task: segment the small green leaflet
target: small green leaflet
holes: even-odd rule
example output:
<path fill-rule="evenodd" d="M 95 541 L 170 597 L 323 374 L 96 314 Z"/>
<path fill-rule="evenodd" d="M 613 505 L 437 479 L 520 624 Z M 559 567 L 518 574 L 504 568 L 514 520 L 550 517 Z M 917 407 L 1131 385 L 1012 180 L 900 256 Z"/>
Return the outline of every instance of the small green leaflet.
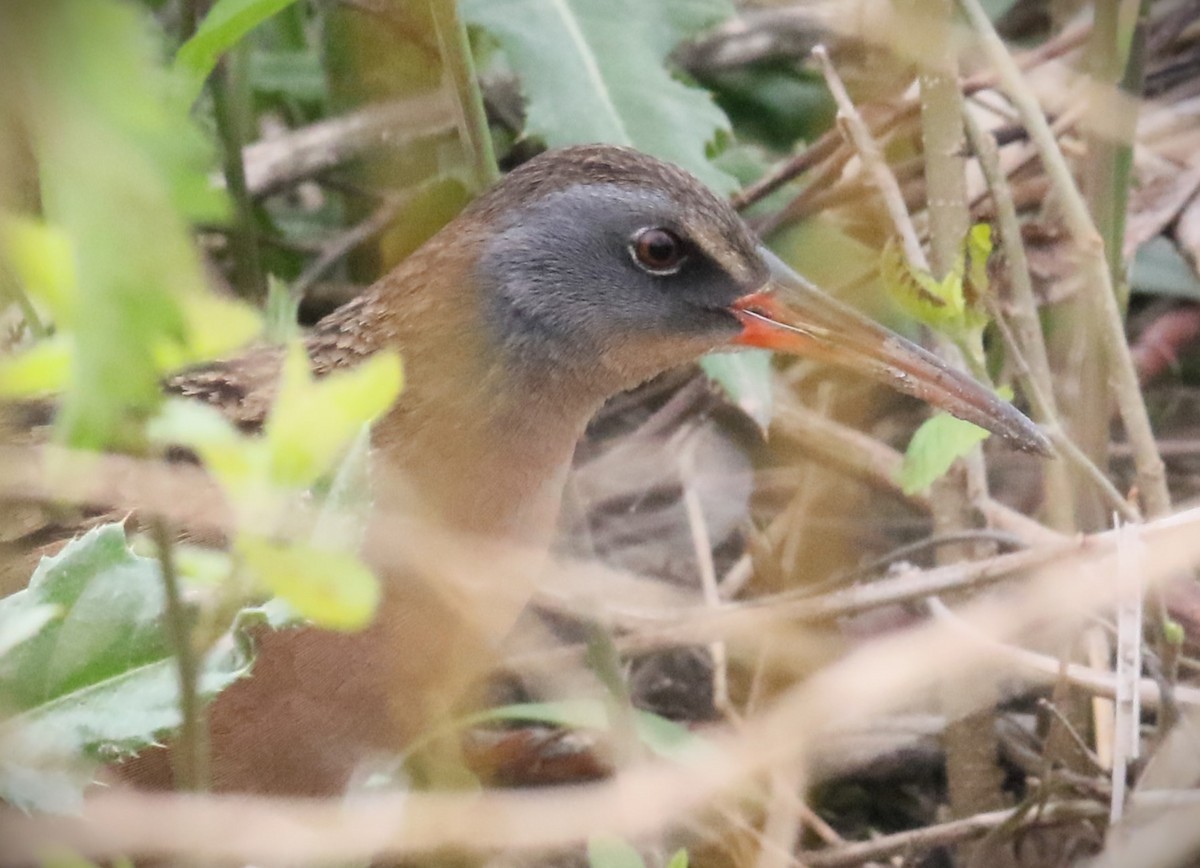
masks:
<path fill-rule="evenodd" d="M 964 421 L 943 412 L 938 412 L 925 421 L 914 434 L 906 451 L 900 472 L 899 479 L 903 492 L 909 495 L 926 491 L 933 483 L 947 472 L 955 461 L 989 436 L 989 432 L 969 422 Z"/>
<path fill-rule="evenodd" d="M 182 98 L 190 103 L 198 97 L 208 76 L 215 67 L 222 54 L 234 46 L 251 30 L 291 4 L 294 0 L 219 0 L 212 7 L 191 38 L 181 46 L 176 57 L 174 70 L 179 79 Z"/>

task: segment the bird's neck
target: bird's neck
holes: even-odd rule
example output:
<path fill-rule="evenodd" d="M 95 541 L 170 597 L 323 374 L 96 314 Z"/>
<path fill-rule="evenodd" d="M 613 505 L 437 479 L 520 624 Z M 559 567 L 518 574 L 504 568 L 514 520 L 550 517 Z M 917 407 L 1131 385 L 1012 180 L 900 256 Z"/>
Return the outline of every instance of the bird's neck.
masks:
<path fill-rule="evenodd" d="M 385 482 L 375 494 L 382 507 L 410 511 L 415 501 L 431 518 L 453 530 L 500 538 L 541 548 L 551 540 L 576 441 L 603 399 L 557 371 L 510 365 L 489 341 L 477 300 L 464 294 L 474 281 L 454 270 L 466 257 L 446 255 L 438 248 L 418 254 L 320 325 L 310 344 L 317 370 L 356 363 L 363 357 L 386 347 L 398 349 L 404 362 L 405 386 L 394 408 L 374 426 L 377 465 Z M 436 286 L 420 279 L 429 274 L 439 275 Z"/>

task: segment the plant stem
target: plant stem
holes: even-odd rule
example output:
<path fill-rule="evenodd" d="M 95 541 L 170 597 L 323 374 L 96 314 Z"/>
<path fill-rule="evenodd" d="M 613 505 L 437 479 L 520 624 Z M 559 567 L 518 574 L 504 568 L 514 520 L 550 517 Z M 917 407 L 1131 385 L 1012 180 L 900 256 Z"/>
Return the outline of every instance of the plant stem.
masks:
<path fill-rule="evenodd" d="M 481 91 L 478 82 L 466 28 L 457 12 L 456 4 L 450 0 L 435 0 L 430 7 L 446 75 L 457 98 L 457 112 L 460 139 L 468 155 L 475 192 L 492 185 L 500 176 L 495 156 Z"/>
<path fill-rule="evenodd" d="M 1011 343 L 1014 351 L 1019 353 L 1022 363 L 1020 368 L 1023 389 L 1031 402 L 1035 420 L 1059 433 L 1066 440 L 1055 398 L 1053 381 L 1016 207 L 1008 183 L 1001 166 L 997 145 L 991 133 L 983 129 L 969 111 L 964 113 L 966 131 L 990 191 L 995 208 L 1000 239 L 1004 248 L 1011 289 L 1011 305 L 1006 318 L 998 303 L 993 305 L 993 317 L 1004 334 L 1011 322 Z M 1050 526 L 1062 531 L 1075 530 L 1074 497 L 1069 478 L 1061 464 L 1052 462 L 1045 465 L 1044 508 Z"/>
<path fill-rule="evenodd" d="M 175 567 L 172 536 L 164 519 L 157 517 L 151 521 L 150 529 L 158 554 L 165 594 L 167 628 L 176 663 L 179 688 L 179 703 L 182 720 L 180 735 L 174 755 L 174 770 L 177 788 L 186 791 L 202 791 L 207 789 L 209 777 L 208 765 L 209 753 L 207 726 L 203 702 L 199 694 L 199 665 L 192 639 L 188 615 L 182 600 L 178 575 Z"/>
<path fill-rule="evenodd" d="M 1062 207 L 1065 225 L 1081 253 L 1088 298 L 1103 329 L 1100 335 L 1110 371 L 1118 407 L 1133 449 L 1138 487 L 1151 517 L 1170 512 L 1171 505 L 1165 473 L 1124 332 L 1124 324 L 1115 294 L 1102 239 L 1092 221 L 1085 201 L 1075 184 L 1070 169 L 1038 103 L 989 19 L 977 0 L 958 0 L 959 5 L 979 38 L 980 45 L 996 69 L 1003 87 L 1017 109 L 1038 151 Z"/>
<path fill-rule="evenodd" d="M 242 148 L 246 138 L 243 121 L 243 101 L 241 90 L 243 46 L 238 46 L 225 56 L 209 80 L 218 132 L 222 143 L 224 175 L 226 186 L 234 205 L 235 228 L 228 236 L 234 259 L 234 283 L 242 297 L 260 302 L 265 300 L 267 287 L 260 253 L 253 201 L 247 187 Z"/>

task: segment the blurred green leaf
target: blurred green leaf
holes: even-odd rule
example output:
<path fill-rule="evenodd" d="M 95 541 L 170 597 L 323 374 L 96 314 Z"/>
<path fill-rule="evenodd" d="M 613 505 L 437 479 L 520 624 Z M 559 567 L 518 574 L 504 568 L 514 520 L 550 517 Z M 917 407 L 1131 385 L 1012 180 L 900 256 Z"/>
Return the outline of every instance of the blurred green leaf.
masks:
<path fill-rule="evenodd" d="M 9 653 L 15 647 L 37 635 L 49 622 L 62 616 L 62 608 L 56 605 L 45 604 L 28 606 L 21 610 L 6 614 L 0 609 L 0 658 Z"/>
<path fill-rule="evenodd" d="M 1195 270 L 1170 240 L 1161 235 L 1140 246 L 1135 255 L 1130 280 L 1131 289 L 1135 292 L 1194 300 L 1200 300 L 1200 281 Z"/>
<path fill-rule="evenodd" d="M 365 627 L 373 616 L 379 601 L 379 582 L 371 571 L 353 554 L 299 543 L 280 544 L 251 534 L 244 534 L 237 540 L 236 549 L 250 573 L 266 588 L 281 598 L 298 613 L 320 626 L 349 632 Z"/>
<path fill-rule="evenodd" d="M 179 299 L 206 289 L 186 217 L 218 218 L 224 198 L 207 181 L 212 155 L 205 138 L 189 118 L 186 106 L 173 99 L 170 78 L 157 62 L 148 14 L 134 5 L 103 0 L 54 4 L 46 19 L 53 25 L 40 48 L 45 61 L 30 74 L 39 102 L 34 135 L 47 220 L 71 240 L 79 283 L 69 386 L 57 419 L 59 437 L 76 446 L 137 445 L 140 421 L 161 401 L 156 354 L 167 344 L 187 345 L 187 325 Z"/>
<path fill-rule="evenodd" d="M 689 856 L 687 850 L 682 848 L 675 852 L 667 864 L 667 868 L 688 868 L 689 864 Z"/>
<path fill-rule="evenodd" d="M 181 97 L 190 103 L 198 97 L 208 76 L 215 67 L 222 54 L 234 46 L 251 30 L 296 0 L 219 0 L 212 7 L 191 38 L 179 48 L 175 61 L 175 70 L 179 77 Z"/>
<path fill-rule="evenodd" d="M 964 421 L 943 412 L 939 412 L 930 417 L 917 429 L 909 443 L 900 472 L 899 481 L 905 494 L 923 492 L 948 471 L 956 459 L 964 455 L 989 436 L 987 431 L 969 422 Z"/>
<path fill-rule="evenodd" d="M 278 94 L 307 102 L 322 103 L 328 98 L 327 83 L 320 56 L 314 52 L 305 50 L 282 50 L 268 51 L 257 50 L 250 53 L 249 77 L 252 87 L 260 93 Z"/>
<path fill-rule="evenodd" d="M 589 838 L 587 848 L 589 868 L 645 868 L 645 863 L 635 848 L 623 839 L 609 835 L 596 835 Z"/>
<path fill-rule="evenodd" d="M 330 470 L 364 424 L 369 423 L 392 406 L 402 386 L 402 372 L 398 354 L 389 351 L 379 352 L 352 369 L 334 372 L 316 381 L 310 373 L 308 356 L 302 344 L 295 342 L 287 348 L 279 392 L 265 427 L 265 434 L 272 462 L 271 478 L 276 484 L 306 488 Z"/>
<path fill-rule="evenodd" d="M 255 309 L 242 301 L 207 292 L 184 295 L 180 300 L 185 338 L 181 341 L 163 341 L 155 349 L 155 361 L 158 370 L 163 373 L 226 355 L 248 343 L 262 331 L 263 325 L 261 317 Z"/>
<path fill-rule="evenodd" d="M 724 391 L 729 398 L 764 430 L 770 423 L 773 405 L 771 375 L 771 353 L 763 350 L 748 350 L 735 353 L 712 353 L 701 359 L 701 367 Z"/>
<path fill-rule="evenodd" d="M 42 560 L 26 589 L 0 601 L 0 624 L 18 623 L 49 606 L 62 614 L 0 658 L 0 708 L 10 716 L 0 722 L 0 798 L 26 808 L 65 811 L 79 809 L 83 790 L 97 766 L 150 745 L 180 722 L 176 671 L 163 621 L 164 596 L 157 561 L 135 555 L 128 546 L 121 525 L 100 526 L 67 545 L 58 555 Z M 202 661 L 200 693 L 209 698 L 244 674 L 249 665 L 234 642 L 223 642 Z"/>
<path fill-rule="evenodd" d="M 261 438 L 247 436 L 236 429 L 231 422 L 215 408 L 202 402 L 188 399 L 171 399 L 165 403 L 160 412 L 147 426 L 147 433 L 152 441 L 164 445 L 180 445 L 193 450 L 233 500 L 240 516 L 259 510 L 269 474 L 270 458 L 267 445 Z"/>
<path fill-rule="evenodd" d="M 488 31 L 500 44 L 521 81 L 527 104 L 526 135 L 542 138 L 549 147 L 595 142 L 631 146 L 683 166 L 718 192 L 728 193 L 736 186 L 734 180 L 709 162 L 715 144 L 730 133 L 728 120 L 705 90 L 683 83 L 665 68 L 666 59 L 681 41 L 733 15 L 734 9 L 729 0 L 555 0 L 463 0 L 460 10 L 465 20 Z"/>
<path fill-rule="evenodd" d="M 71 326 L 78 301 L 78 282 L 73 251 L 70 240 L 63 232 L 41 221 L 18 215 L 0 217 L 0 250 L 29 296 L 42 303 L 55 323 L 60 327 Z"/>
<path fill-rule="evenodd" d="M 52 395 L 61 391 L 68 385 L 72 366 L 72 342 L 62 334 L 35 343 L 31 348 L 11 357 L 0 359 L 0 395 L 12 398 L 28 398 Z"/>

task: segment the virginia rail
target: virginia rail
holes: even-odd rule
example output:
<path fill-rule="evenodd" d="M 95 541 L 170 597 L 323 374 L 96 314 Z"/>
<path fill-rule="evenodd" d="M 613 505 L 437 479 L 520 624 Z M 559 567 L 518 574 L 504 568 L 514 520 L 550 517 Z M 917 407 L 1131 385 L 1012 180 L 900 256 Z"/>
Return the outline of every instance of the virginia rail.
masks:
<path fill-rule="evenodd" d="M 307 343 L 316 372 L 354 364 L 384 346 L 401 350 L 408 384 L 395 406 L 372 430 L 377 464 L 389 480 L 401 473 L 429 516 L 451 531 L 542 549 L 550 541 L 575 443 L 594 412 L 608 397 L 717 348 L 760 347 L 844 364 L 988 428 L 1025 450 L 1049 451 L 1042 435 L 1020 412 L 910 342 L 874 324 L 811 287 L 763 248 L 730 206 L 683 170 L 629 149 L 586 146 L 548 152 L 512 172 L 394 270 L 316 326 Z M 342 790 L 359 762 L 374 755 L 397 752 L 428 722 L 440 700 L 476 676 L 494 638 L 474 628 L 437 589 L 392 566 L 384 566 L 385 598 L 373 627 L 352 636 L 305 628 L 263 634 L 254 675 L 220 695 L 211 709 L 213 784 L 222 789 L 290 794 L 329 794 Z M 171 389 L 213 402 L 247 426 L 260 421 L 270 402 L 279 357 L 271 350 L 256 350 L 238 359 L 183 375 Z M 164 786 L 169 779 L 161 756 L 150 753 L 127 765 L 124 773 L 143 784 Z M 400 503 L 395 488 L 384 484 L 377 493 L 382 515 Z"/>

